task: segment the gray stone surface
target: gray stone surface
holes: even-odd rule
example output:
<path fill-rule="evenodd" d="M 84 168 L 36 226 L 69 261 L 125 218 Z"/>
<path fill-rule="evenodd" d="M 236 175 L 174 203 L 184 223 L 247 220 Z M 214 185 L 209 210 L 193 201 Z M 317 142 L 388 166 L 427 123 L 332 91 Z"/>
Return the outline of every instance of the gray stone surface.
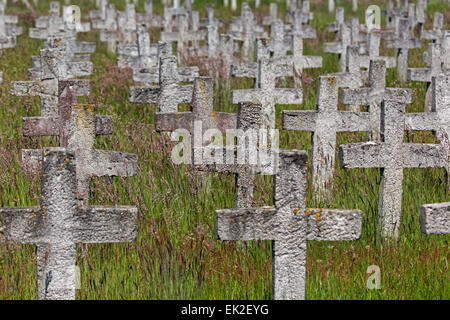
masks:
<path fill-rule="evenodd" d="M 428 234 L 450 234 L 450 202 L 445 202 L 447 203 L 429 204 L 423 205 L 421 208 L 421 215 L 420 219 L 421 223 L 421 232 Z"/>
<path fill-rule="evenodd" d="M 395 99 L 385 99 L 382 104 L 381 111 L 380 131 L 383 138 L 381 142 L 369 142 L 341 145 L 339 151 L 340 164 L 342 168 L 381 168 L 381 180 L 379 196 L 378 217 L 378 234 L 384 239 L 398 239 L 402 204 L 402 192 L 403 168 L 445 168 L 448 163 L 448 151 L 443 145 L 433 144 L 405 143 L 403 141 L 405 126 L 405 103 Z M 412 93 L 405 89 L 396 89 L 405 91 L 404 96 Z"/>
<path fill-rule="evenodd" d="M 258 70 L 257 87 L 254 89 L 245 89 L 233 90 L 231 99 L 233 104 L 237 104 L 240 102 L 252 102 L 261 104 L 263 110 L 265 127 L 275 129 L 275 104 L 301 104 L 303 99 L 302 88 L 277 88 L 275 87 L 277 75 L 276 72 L 279 67 L 276 63 L 265 58 L 263 58 L 258 61 Z"/>
<path fill-rule="evenodd" d="M 37 277 L 38 299 L 54 300 L 61 299 L 75 299 L 75 283 L 76 243 L 130 242 L 136 240 L 137 232 L 137 209 L 133 207 L 118 206 L 114 207 L 93 206 L 77 207 L 76 168 L 75 156 L 62 148 L 52 148 L 41 151 L 42 163 L 41 198 L 39 207 L 11 208 L 0 208 L 0 233 L 4 239 L 17 243 L 37 245 Z"/>
<path fill-rule="evenodd" d="M 419 130 L 423 131 L 427 130 L 436 132 L 436 136 L 447 149 L 447 152 L 450 152 L 450 76 L 446 76 L 442 74 L 432 78 L 431 85 L 432 99 L 432 103 L 430 112 L 418 113 L 407 113 L 405 120 L 405 130 Z M 448 188 L 450 188 L 450 161 L 446 167 L 448 180 Z"/>
<path fill-rule="evenodd" d="M 309 131 L 313 132 L 312 137 L 312 170 L 313 184 L 315 189 L 318 194 L 324 194 L 332 181 L 334 169 L 336 148 L 336 136 L 338 132 L 343 132 L 366 131 L 370 130 L 370 116 L 369 112 L 338 111 L 338 99 L 339 79 L 333 76 L 319 76 L 319 82 L 317 108 L 316 110 L 284 110 L 282 113 L 282 129 L 287 130 L 294 130 Z"/>
<path fill-rule="evenodd" d="M 442 40 L 444 35 L 444 29 L 443 31 L 444 21 L 444 17 L 443 13 L 437 12 L 435 12 L 434 16 L 433 25 L 433 29 L 431 30 L 424 30 L 421 34 L 421 39 L 429 40 L 433 40 L 433 42 L 437 43 L 441 43 Z"/>
<path fill-rule="evenodd" d="M 160 59 L 159 86 L 134 86 L 130 88 L 129 101 L 136 103 L 153 103 L 158 104 L 158 112 L 172 112 L 176 113 L 178 110 L 178 104 L 191 102 L 193 86 L 191 85 L 180 85 L 179 82 L 193 81 L 198 75 L 198 67 L 191 67 L 179 68 L 177 65 L 177 58 L 174 56 L 162 56 Z"/>
<path fill-rule="evenodd" d="M 41 52 L 41 71 L 39 80 L 29 81 L 15 81 L 11 82 L 10 94 L 18 96 L 39 96 L 41 100 L 41 116 L 54 116 L 58 114 L 58 80 L 64 80 L 72 77 L 70 70 L 70 65 L 64 61 L 63 57 L 58 49 L 43 49 Z M 88 96 L 90 93 L 90 89 L 89 80 L 74 80 L 75 96 Z"/>
<path fill-rule="evenodd" d="M 329 240 L 334 241 L 359 239 L 361 233 L 362 217 L 361 212 L 356 210 L 307 209 L 304 202 L 306 191 L 306 169 L 307 155 L 305 151 L 290 150 L 281 152 L 278 171 L 274 179 L 274 207 L 232 209 L 216 210 L 216 235 L 219 240 L 275 240 L 273 246 L 273 297 L 277 300 L 305 300 L 306 256 L 307 240 Z"/>
<path fill-rule="evenodd" d="M 340 102 L 345 105 L 360 105 L 369 106 L 370 119 L 371 129 L 369 133 L 369 140 L 374 141 L 380 141 L 381 137 L 380 129 L 381 115 L 381 104 L 384 99 L 396 99 L 405 103 L 411 103 L 411 95 L 405 91 L 391 88 L 386 88 L 386 66 L 384 60 L 373 60 L 370 62 L 368 87 L 353 89 L 343 89 L 340 98 Z"/>

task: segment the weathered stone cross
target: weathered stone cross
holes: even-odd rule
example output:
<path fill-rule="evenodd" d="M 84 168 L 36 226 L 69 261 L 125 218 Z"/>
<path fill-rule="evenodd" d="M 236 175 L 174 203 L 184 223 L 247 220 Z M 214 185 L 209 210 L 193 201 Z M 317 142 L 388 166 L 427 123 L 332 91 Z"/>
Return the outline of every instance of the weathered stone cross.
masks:
<path fill-rule="evenodd" d="M 12 15 L 5 15 L 5 9 L 6 3 L 1 2 L 0 5 L 0 49 L 12 48 L 16 46 L 16 36 L 21 35 L 23 31 L 22 27 L 16 25 L 18 22 L 18 16 Z"/>
<path fill-rule="evenodd" d="M 303 151 L 291 150 L 280 152 L 278 171 L 274 178 L 274 197 L 275 207 L 228 209 L 216 210 L 216 235 L 218 240 L 275 240 L 273 246 L 273 282 L 273 298 L 277 300 L 298 300 L 305 299 L 305 288 L 307 241 L 331 241 L 356 240 L 360 238 L 362 222 L 362 213 L 356 210 L 316 209 L 307 209 L 305 205 L 307 152 Z"/>
<path fill-rule="evenodd" d="M 39 96 L 41 100 L 41 116 L 53 116 L 58 114 L 58 80 L 63 80 L 71 77 L 72 73 L 70 70 L 72 64 L 65 62 L 62 58 L 58 49 L 43 49 L 41 52 L 41 68 L 42 70 L 40 79 L 33 81 L 15 81 L 11 83 L 10 94 L 18 96 Z M 76 96 L 88 96 L 90 92 L 89 80 L 74 80 L 74 90 Z"/>
<path fill-rule="evenodd" d="M 177 112 L 179 103 L 191 103 L 193 86 L 191 85 L 179 85 L 179 82 L 193 81 L 198 75 L 198 67 L 191 67 L 177 68 L 177 60 L 175 56 L 164 56 L 160 58 L 159 86 L 135 86 L 130 88 L 129 101 L 136 103 L 153 103 L 158 104 L 158 112 Z"/>
<path fill-rule="evenodd" d="M 406 104 L 411 102 L 411 98 L 410 94 L 404 95 L 405 91 L 392 88 L 386 88 L 386 66 L 384 60 L 370 60 L 369 75 L 369 86 L 364 88 L 348 89 L 342 89 L 340 103 L 347 105 L 369 106 L 370 120 L 371 128 L 369 134 L 369 140 L 374 141 L 380 141 L 381 137 L 380 126 L 379 126 L 381 119 L 381 104 L 384 99 L 393 99 L 395 96 Z"/>
<path fill-rule="evenodd" d="M 431 30 L 424 30 L 421 34 L 421 39 L 429 40 L 433 40 L 436 43 L 441 43 L 444 33 L 443 27 L 444 23 L 444 16 L 442 13 L 436 12 L 435 11 L 433 25 L 433 29 Z"/>
<path fill-rule="evenodd" d="M 37 244 L 37 277 L 38 299 L 75 299 L 76 277 L 76 243 L 84 243 L 130 242 L 135 240 L 137 235 L 137 207 L 119 206 L 114 207 L 96 206 L 77 206 L 77 188 L 76 171 L 77 161 L 72 153 L 67 152 L 65 148 L 52 148 L 41 151 L 42 165 L 41 192 L 40 207 L 0 208 L 0 234 L 8 241 L 23 244 Z"/>
<path fill-rule="evenodd" d="M 450 202 L 444 202 L 446 203 L 430 204 L 426 204 L 421 207 L 421 215 L 420 219 L 421 223 L 421 232 L 428 234 L 450 234 Z"/>
<path fill-rule="evenodd" d="M 236 128 L 236 114 L 232 113 L 217 112 L 213 111 L 213 83 L 211 78 L 205 77 L 195 77 L 193 88 L 191 87 L 191 111 L 187 112 L 167 111 L 163 111 L 155 113 L 155 130 L 158 132 L 171 132 L 180 129 L 184 129 L 188 131 L 192 138 L 193 143 L 195 134 L 203 135 L 204 132 L 210 129 L 217 129 L 224 133 L 228 129 Z M 199 122 L 200 127 L 198 132 L 194 132 L 195 126 L 195 122 Z M 191 146 L 195 146 L 192 142 Z"/>
<path fill-rule="evenodd" d="M 450 75 L 444 75 L 442 74 L 432 78 L 431 85 L 432 99 L 432 103 L 430 112 L 416 113 L 407 113 L 405 121 L 405 130 L 412 130 L 427 131 L 425 130 L 435 131 L 438 139 L 443 145 L 447 145 L 448 152 L 450 152 Z M 448 188 L 450 188 L 450 162 L 446 166 L 448 181 Z"/>
<path fill-rule="evenodd" d="M 366 55 L 360 57 L 360 67 L 364 68 L 369 69 L 371 60 L 384 60 L 386 68 L 391 68 L 396 67 L 396 61 L 395 57 L 380 56 L 379 50 L 380 46 L 381 38 L 381 34 L 376 30 L 372 30 L 367 37 Z"/>
<path fill-rule="evenodd" d="M 332 53 L 339 54 L 339 72 L 345 72 L 347 59 L 346 55 L 348 46 L 351 45 L 351 30 L 350 26 L 346 23 L 342 23 L 340 27 L 339 42 L 328 42 L 324 43 L 324 52 L 328 53 Z"/>
<path fill-rule="evenodd" d="M 275 62 L 271 62 L 268 58 L 263 58 L 258 60 L 258 68 L 257 87 L 254 89 L 245 89 L 233 90 L 231 99 L 233 104 L 237 104 L 241 102 L 246 102 L 250 101 L 256 103 L 261 104 L 263 110 L 265 127 L 272 129 L 275 129 L 275 104 L 301 104 L 303 99 L 303 93 L 301 88 L 275 88 L 276 78 L 280 76 L 276 72 L 279 68 Z"/>
<path fill-rule="evenodd" d="M 312 172 L 314 189 L 323 195 L 333 178 L 336 148 L 336 136 L 338 132 L 343 132 L 366 131 L 370 130 L 370 116 L 368 112 L 338 111 L 338 91 L 340 84 L 339 78 L 334 76 L 319 76 L 319 83 L 317 105 L 317 110 L 283 110 L 282 115 L 282 128 L 285 130 L 291 130 L 312 131 Z"/>
<path fill-rule="evenodd" d="M 421 48 L 422 44 L 421 40 L 415 39 L 411 39 L 410 32 L 410 25 L 408 19 L 397 19 L 397 25 L 398 31 L 397 36 L 399 37 L 395 39 L 386 43 L 386 47 L 391 48 L 397 48 L 397 68 L 399 77 L 401 81 L 407 80 L 408 58 L 408 53 L 410 49 Z"/>
<path fill-rule="evenodd" d="M 157 65 L 158 45 L 156 44 L 151 45 L 150 40 L 150 36 L 147 31 L 146 27 L 139 25 L 137 31 L 136 44 L 119 46 L 118 51 L 119 56 L 118 59 L 118 65 L 120 68 L 129 67 L 133 69 L 138 69 Z"/>
<path fill-rule="evenodd" d="M 352 168 L 381 168 L 381 179 L 379 195 L 378 220 L 378 234 L 384 239 L 398 239 L 402 204 L 402 192 L 403 168 L 445 168 L 448 163 L 448 151 L 443 145 L 435 144 L 404 143 L 405 117 L 405 103 L 397 98 L 383 100 L 381 108 L 381 119 L 380 123 L 382 138 L 381 142 L 369 142 L 341 145 L 339 151 L 340 166 L 347 169 Z M 411 91 L 406 89 L 396 89 L 405 91 L 402 95 L 411 95 Z"/>
<path fill-rule="evenodd" d="M 425 111 L 431 111 L 432 97 L 432 90 L 431 85 L 432 77 L 437 76 L 442 73 L 450 75 L 450 69 L 444 70 L 442 60 L 444 52 L 443 51 L 440 44 L 434 43 L 430 43 L 428 49 L 427 55 L 424 54 L 424 59 L 428 60 L 428 68 L 409 68 L 407 72 L 407 80 L 412 81 L 427 82 L 427 88 L 425 100 Z"/>

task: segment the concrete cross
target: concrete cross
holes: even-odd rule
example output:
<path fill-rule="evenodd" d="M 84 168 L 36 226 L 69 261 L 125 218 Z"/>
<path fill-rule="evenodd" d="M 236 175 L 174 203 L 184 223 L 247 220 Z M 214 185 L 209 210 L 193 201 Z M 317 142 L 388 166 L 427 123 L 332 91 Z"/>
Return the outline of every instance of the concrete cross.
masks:
<path fill-rule="evenodd" d="M 432 131 L 436 132 L 436 136 L 443 145 L 446 145 L 450 153 L 450 75 L 441 74 L 435 77 L 432 77 L 431 85 L 432 99 L 432 103 L 430 112 L 418 113 L 406 113 L 405 126 L 406 130 Z M 448 188 L 450 188 L 450 161 L 446 166 L 448 182 Z"/>
<path fill-rule="evenodd" d="M 423 30 L 421 34 L 421 39 L 429 40 L 433 40 L 433 42 L 440 43 L 442 41 L 444 33 L 443 27 L 444 25 L 444 16 L 443 14 L 439 12 L 435 12 L 434 16 L 433 25 L 433 29 L 431 30 Z"/>
<path fill-rule="evenodd" d="M 8 241 L 23 244 L 37 244 L 37 281 L 38 299 L 54 300 L 59 299 L 75 299 L 76 271 L 76 243 L 97 243 L 126 242 L 135 241 L 137 234 L 137 207 L 121 206 L 110 207 L 100 206 L 77 206 L 76 166 L 77 162 L 74 155 L 63 148 L 51 148 L 41 151 L 42 165 L 41 190 L 40 206 L 34 207 L 0 208 L 0 234 Z"/>
<path fill-rule="evenodd" d="M 272 24 L 275 21 L 279 19 L 278 16 L 278 8 L 276 3 L 272 2 L 271 2 L 269 6 L 269 16 L 263 17 L 263 19 L 262 23 L 264 26 L 268 26 Z"/>
<path fill-rule="evenodd" d="M 347 169 L 354 168 L 381 168 L 381 179 L 379 195 L 378 218 L 378 234 L 383 239 L 398 239 L 402 204 L 402 192 L 403 168 L 445 168 L 448 163 L 448 152 L 443 145 L 435 144 L 404 143 L 405 117 L 405 103 L 397 98 L 383 100 L 381 108 L 381 119 L 380 123 L 382 138 L 381 142 L 369 142 L 341 145 L 339 151 L 340 166 Z M 411 91 L 406 89 L 396 89 L 403 92 L 402 95 L 411 95 Z"/>
<path fill-rule="evenodd" d="M 158 44 L 150 44 L 150 36 L 145 27 L 141 25 L 137 28 L 136 44 L 119 46 L 118 49 L 118 67 L 123 68 L 128 67 L 134 69 L 139 69 L 153 66 L 157 66 L 158 48 Z"/>
<path fill-rule="evenodd" d="M 346 22 L 340 25 L 339 42 L 328 42 L 324 43 L 324 52 L 328 53 L 332 53 L 339 54 L 339 72 L 345 72 L 347 59 L 346 55 L 347 51 L 347 47 L 352 44 L 351 37 L 351 28 Z"/>
<path fill-rule="evenodd" d="M 421 207 L 421 215 L 420 219 L 421 223 L 421 231 L 426 234 L 450 234 L 450 202 L 444 202 L 446 203 L 430 204 L 426 204 Z"/>
<path fill-rule="evenodd" d="M 341 27 L 344 23 L 344 8 L 342 7 L 337 7 L 335 13 L 335 21 L 326 25 L 326 29 L 328 32 L 332 32 L 337 33 L 341 30 Z"/>
<path fill-rule="evenodd" d="M 303 99 L 303 93 L 301 88 L 276 88 L 276 78 L 280 76 L 276 72 L 279 67 L 276 62 L 271 61 L 266 58 L 262 58 L 257 62 L 258 66 L 258 75 L 257 80 L 259 80 L 255 89 L 246 89 L 232 90 L 231 99 L 233 104 L 250 101 L 261 104 L 263 110 L 265 127 L 272 129 L 275 129 L 275 104 L 301 104 Z"/>
<path fill-rule="evenodd" d="M 224 133 L 228 129 L 232 129 L 236 128 L 236 114 L 232 113 L 217 112 L 213 111 L 213 83 L 211 78 L 205 77 L 195 77 L 194 84 L 191 93 L 192 102 L 191 103 L 191 111 L 187 112 L 168 111 L 157 112 L 155 115 L 155 130 L 158 132 L 171 132 L 180 129 L 185 129 L 190 133 L 193 142 L 194 136 L 195 122 L 199 122 L 201 126 L 197 133 L 201 135 L 206 131 L 210 129 L 217 129 Z M 191 146 L 195 146 L 192 142 Z"/>
<path fill-rule="evenodd" d="M 99 3 L 98 10 L 90 10 L 88 13 L 89 19 L 93 20 L 97 19 L 104 20 L 106 19 L 106 13 L 108 4 L 108 0 L 100 0 Z"/>
<path fill-rule="evenodd" d="M 71 64 L 64 61 L 58 49 L 43 49 L 41 52 L 41 71 L 40 79 L 31 81 L 15 81 L 11 83 L 10 95 L 19 96 L 39 96 L 41 100 L 41 116 L 53 116 L 58 114 L 58 96 L 59 80 L 64 80 L 72 77 L 72 74 L 77 72 L 70 68 L 76 68 L 76 64 Z M 89 80 L 75 80 L 74 83 L 75 96 L 88 96 L 90 92 Z"/>
<path fill-rule="evenodd" d="M 394 28 L 395 26 L 395 20 L 399 18 L 408 18 L 408 0 L 402 0 L 402 4 L 400 8 L 395 8 L 394 5 L 394 0 L 388 0 L 387 3 L 386 10 L 381 11 L 386 17 L 386 22 L 387 28 Z"/>
<path fill-rule="evenodd" d="M 75 54 L 81 52 L 95 52 L 95 43 L 87 42 L 76 42 L 76 34 L 65 34 L 57 37 L 52 36 L 47 39 L 44 45 L 44 52 L 53 52 L 52 54 L 60 62 L 61 70 L 59 77 L 67 79 L 88 76 L 93 73 L 93 64 L 90 60 L 90 54 Z M 30 79 L 38 80 L 43 77 L 43 73 L 41 61 L 43 58 L 40 56 L 32 56 L 32 68 L 28 69 L 28 75 Z"/>
<path fill-rule="evenodd" d="M 398 38 L 393 40 L 386 43 L 386 47 L 391 48 L 397 48 L 397 69 L 400 80 L 403 81 L 407 80 L 408 58 L 408 53 L 410 49 L 421 48 L 422 44 L 421 40 L 415 39 L 411 39 L 410 32 L 410 25 L 408 19 L 398 19 Z"/>
<path fill-rule="evenodd" d="M 160 62 L 160 58 L 171 55 L 171 48 L 168 43 L 159 41 L 157 47 L 157 51 L 155 59 L 142 59 L 140 64 L 142 64 L 140 68 L 133 68 L 133 77 L 132 75 L 133 80 L 137 82 L 141 82 L 149 85 L 153 83 L 158 83 L 159 81 Z M 178 69 L 182 69 L 181 67 Z"/>
<path fill-rule="evenodd" d="M 10 15 L 5 15 L 5 9 L 6 3 L 1 2 L 0 5 L 0 49 L 12 48 L 16 46 L 16 37 L 22 34 L 23 30 L 22 27 L 17 26 L 18 20 L 18 16 Z"/>
<path fill-rule="evenodd" d="M 345 111 L 338 111 L 338 90 L 340 86 L 340 78 L 328 75 L 319 77 L 319 84 L 316 110 L 283 110 L 282 115 L 282 130 L 289 130 L 312 131 L 312 172 L 314 189 L 318 192 L 323 195 L 332 181 L 334 169 L 336 148 L 336 137 L 338 132 L 369 131 L 371 127 L 370 122 L 370 114 L 367 112 Z"/>
<path fill-rule="evenodd" d="M 342 88 L 356 89 L 362 87 L 364 82 L 365 76 L 360 67 L 361 63 L 361 57 L 359 54 L 359 47 L 355 45 L 351 45 L 347 47 L 346 59 L 347 59 L 345 72 L 331 73 L 330 76 L 334 76 L 338 79 L 339 87 Z M 356 112 L 361 110 L 359 105 L 348 105 L 348 111 L 352 111 Z"/>
<path fill-rule="evenodd" d="M 144 7 L 144 13 L 136 13 L 136 19 L 138 24 L 144 26 L 148 28 L 152 27 L 161 28 L 163 25 L 161 16 L 159 16 L 153 13 L 153 0 L 145 0 Z"/>
<path fill-rule="evenodd" d="M 137 168 L 137 156 L 132 154 L 94 149 L 95 137 L 99 135 L 112 134 L 111 116 L 96 116 L 94 105 L 86 105 L 74 104 L 76 100 L 74 89 L 75 81 L 61 81 L 59 88 L 59 106 L 58 115 L 51 116 L 28 117 L 23 119 L 24 126 L 23 135 L 28 136 L 59 136 L 59 146 L 65 148 L 76 156 L 77 199 L 80 205 L 87 205 L 89 198 L 89 184 L 91 177 L 112 176 L 131 176 L 136 174 Z M 41 162 L 41 150 L 26 149 L 22 151 L 22 162 L 32 171 L 40 170 Z"/>
<path fill-rule="evenodd" d="M 380 46 L 381 38 L 381 34 L 376 30 L 372 30 L 367 37 L 367 55 L 360 57 L 360 67 L 364 68 L 369 69 L 370 65 L 370 61 L 375 60 L 382 60 L 385 62 L 386 68 L 391 68 L 396 67 L 396 61 L 395 57 L 390 57 L 380 56 L 379 50 Z"/>
<path fill-rule="evenodd" d="M 384 60 L 373 60 L 370 62 L 369 73 L 368 87 L 352 89 L 342 89 L 341 94 L 340 102 L 345 105 L 369 106 L 371 128 L 369 134 L 369 140 L 379 142 L 381 138 L 380 126 L 381 118 L 381 105 L 383 100 L 396 98 L 406 104 L 411 103 L 411 96 L 408 94 L 404 95 L 405 91 L 392 88 L 386 88 L 386 66 Z"/>
<path fill-rule="evenodd" d="M 169 112 L 176 113 L 178 109 L 178 104 L 191 102 L 193 86 L 191 85 L 179 85 L 179 82 L 193 81 L 195 77 L 198 77 L 198 67 L 190 67 L 178 68 L 176 56 L 164 56 L 160 58 L 159 86 L 135 86 L 130 88 L 129 102 L 138 103 L 151 103 L 158 104 L 158 112 Z"/>
<path fill-rule="evenodd" d="M 450 75 L 450 69 L 444 70 L 442 65 L 443 63 L 442 59 L 444 53 L 442 49 L 440 44 L 434 43 L 430 43 L 428 49 L 427 55 L 424 54 L 424 59 L 428 60 L 428 68 L 408 68 L 407 75 L 407 80 L 410 81 L 427 82 L 427 88 L 425 102 L 425 111 L 431 111 L 432 97 L 432 90 L 431 85 L 432 77 L 437 76 L 442 73 Z"/>
<path fill-rule="evenodd" d="M 118 29 L 117 20 L 117 12 L 114 4 L 110 4 L 108 3 L 106 7 L 105 15 L 105 19 L 94 19 L 92 22 L 92 28 L 95 29 L 99 29 L 103 31 L 113 31 Z M 101 31 L 100 36 L 102 33 Z"/>
<path fill-rule="evenodd" d="M 362 221 L 362 214 L 359 210 L 309 209 L 305 207 L 307 153 L 303 151 L 292 150 L 280 152 L 278 171 L 274 178 L 274 207 L 226 209 L 216 211 L 216 239 L 229 241 L 236 240 L 275 240 L 273 246 L 272 282 L 273 298 L 277 300 L 300 300 L 305 299 L 305 288 L 307 241 L 331 241 L 356 240 L 360 238 Z"/>
<path fill-rule="evenodd" d="M 208 3 L 205 8 L 206 12 L 206 18 L 204 18 L 200 19 L 199 24 L 199 26 L 205 28 L 208 26 L 214 26 L 221 27 L 224 25 L 223 24 L 220 20 L 215 18 L 214 15 L 214 4 L 210 3 Z"/>
<path fill-rule="evenodd" d="M 190 31 L 188 29 L 188 15 L 178 15 L 178 31 L 174 32 L 161 32 L 161 41 L 167 42 L 170 44 L 175 41 L 177 45 L 177 52 L 180 58 L 182 56 L 187 52 L 185 52 L 185 46 L 189 45 L 189 42 L 194 43 L 202 40 L 206 38 L 206 33 L 204 30 Z"/>

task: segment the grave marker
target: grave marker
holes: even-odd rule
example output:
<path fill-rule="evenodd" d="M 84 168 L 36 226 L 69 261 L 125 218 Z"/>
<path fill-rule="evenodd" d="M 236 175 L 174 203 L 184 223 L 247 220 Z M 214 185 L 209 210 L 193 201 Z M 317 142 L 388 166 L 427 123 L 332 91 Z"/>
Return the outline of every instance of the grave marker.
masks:
<path fill-rule="evenodd" d="M 423 205 L 421 208 L 421 215 L 420 219 L 421 223 L 421 231 L 426 234 L 450 234 L 450 202 L 445 202 L 447 203 L 429 204 Z"/>

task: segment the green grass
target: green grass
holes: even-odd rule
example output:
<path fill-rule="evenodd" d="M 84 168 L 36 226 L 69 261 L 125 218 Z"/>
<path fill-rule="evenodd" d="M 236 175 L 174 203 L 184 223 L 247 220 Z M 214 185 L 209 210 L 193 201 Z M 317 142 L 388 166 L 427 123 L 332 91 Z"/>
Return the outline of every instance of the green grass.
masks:
<path fill-rule="evenodd" d="M 96 104 L 98 113 L 114 115 L 115 135 L 97 138 L 96 148 L 137 153 L 139 157 L 139 175 L 130 179 L 115 178 L 111 184 L 100 178 L 91 180 L 90 204 L 135 205 L 139 208 L 138 237 L 136 242 L 123 244 L 79 245 L 77 263 L 81 270 L 81 289 L 77 291 L 77 299 L 271 299 L 271 242 L 249 242 L 246 252 L 237 243 L 216 241 L 214 231 L 215 208 L 232 208 L 234 195 L 234 177 L 211 173 L 211 187 L 207 189 L 202 184 L 202 174 L 184 166 L 174 166 L 170 160 L 170 147 L 154 129 L 153 123 L 156 106 L 128 103 L 128 91 L 132 81 L 130 72 L 116 68 L 115 56 L 105 54 L 107 45 L 97 42 L 97 52 L 91 56 L 96 70 L 92 78 L 92 95 L 82 101 Z M 363 228 L 361 240 L 351 242 L 308 242 L 306 299 L 445 299 L 450 297 L 448 265 L 449 255 L 449 235 L 429 236 L 420 233 L 419 216 L 421 204 L 450 201 L 444 170 L 430 169 L 409 169 L 404 171 L 402 219 L 398 243 L 382 246 L 376 243 L 376 221 L 380 178 L 378 169 L 362 169 L 342 170 L 337 165 L 332 197 L 325 203 L 315 203 L 310 189 L 307 198 L 307 207 L 355 208 L 363 211 Z M 22 149 L 57 145 L 54 138 L 22 138 L 22 117 L 39 115 L 39 99 L 9 96 L 9 81 L 26 80 L 31 56 L 39 53 L 43 41 L 29 39 L 25 33 L 18 40 L 17 48 L 2 51 L 0 59 L 5 81 L 0 87 L 0 207 L 37 205 L 40 191 L 39 178 L 21 173 L 19 160 Z M 35 251 L 34 246 L 0 244 L 0 299 L 36 299 Z M 303 106 L 278 106 L 277 111 L 278 128 L 282 108 L 315 108 L 317 79 L 320 74 L 337 71 L 337 55 L 321 54 L 323 42 L 331 40 L 333 36 L 324 32 L 326 23 L 334 21 L 334 15 L 327 12 L 326 1 L 312 1 L 311 10 L 316 14 L 312 25 L 318 30 L 318 39 L 305 41 L 305 54 L 324 56 L 323 70 L 305 70 L 312 81 L 305 82 Z M 310 133 L 281 131 L 280 143 L 283 148 L 310 150 Z M 272 178 L 259 176 L 255 197 L 257 206 L 272 205 Z M 230 104 L 229 88 L 220 83 L 215 90 L 215 110 L 235 112 L 237 107 Z M 423 111 L 425 83 L 410 83 L 402 86 L 414 88 L 414 100 L 406 111 Z M 367 268 L 372 264 L 381 268 L 381 290 L 366 289 Z M 440 1 L 430 1 L 426 29 L 431 28 L 433 11 L 446 12 L 446 29 L 450 27 L 449 6 Z M 33 16 L 19 5 L 6 9 L 11 13 L 19 13 L 22 26 L 32 27 Z M 414 132 L 405 135 L 405 142 L 435 142 L 429 133 Z M 213 1 L 216 5 L 216 15 L 229 23 L 233 14 L 222 6 L 222 1 Z M 338 143 L 364 141 L 364 134 L 339 134 Z M 421 66 L 423 49 L 410 50 L 410 67 Z M 388 70 L 388 86 L 400 87 L 395 70 Z M 231 89 L 251 87 L 252 82 L 244 80 L 232 80 Z M 91 7 L 92 0 L 77 1 L 85 16 Z M 78 38 L 95 42 L 99 33 L 94 31 Z M 263 1 L 257 16 L 268 15 L 268 1 Z M 204 0 L 196 0 L 194 6 L 204 17 Z M 40 1 L 39 13 L 47 12 L 49 1 Z M 346 18 L 350 16 L 351 1 L 342 1 L 346 9 Z M 358 15 L 362 21 L 364 4 L 360 4 Z M 113 1 L 122 10 L 126 1 Z M 155 12 L 162 13 L 162 6 L 155 4 Z M 383 49 L 382 54 L 394 55 L 393 51 Z M 284 2 L 279 2 L 280 14 L 284 11 Z M 143 11 L 143 1 L 139 2 L 138 11 Z"/>

